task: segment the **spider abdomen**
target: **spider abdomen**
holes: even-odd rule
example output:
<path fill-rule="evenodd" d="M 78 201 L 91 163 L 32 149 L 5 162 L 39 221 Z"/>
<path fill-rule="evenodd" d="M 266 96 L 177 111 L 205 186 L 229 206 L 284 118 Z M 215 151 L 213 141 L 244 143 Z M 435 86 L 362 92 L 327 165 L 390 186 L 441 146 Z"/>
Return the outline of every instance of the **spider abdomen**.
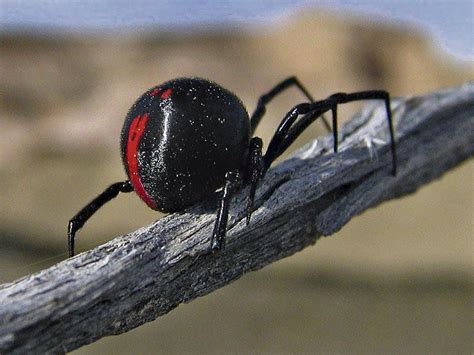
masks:
<path fill-rule="evenodd" d="M 244 171 L 250 137 L 250 128 L 249 117 L 243 105 L 236 95 L 214 83 L 203 79 L 193 78 L 182 78 L 169 81 L 148 91 L 137 100 L 128 113 L 123 126 L 121 138 L 121 151 L 125 169 L 134 189 L 143 201 L 153 209 L 168 212 L 179 211 L 201 200 L 223 185 L 226 172 L 234 170 Z"/>

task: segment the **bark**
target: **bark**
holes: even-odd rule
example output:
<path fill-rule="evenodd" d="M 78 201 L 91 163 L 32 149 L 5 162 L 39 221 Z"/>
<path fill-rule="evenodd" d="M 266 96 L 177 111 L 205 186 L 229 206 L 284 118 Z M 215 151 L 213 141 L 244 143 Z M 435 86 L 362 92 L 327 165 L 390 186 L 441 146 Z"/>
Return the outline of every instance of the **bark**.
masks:
<path fill-rule="evenodd" d="M 387 200 L 411 193 L 473 155 L 474 149 L 474 83 L 421 96 L 394 100 L 392 105 L 397 135 L 398 176 L 392 177 L 387 124 L 383 104 L 371 105 L 345 125 L 340 133 L 340 152 L 333 154 L 331 135 L 320 138 L 297 152 L 290 158 L 269 171 L 257 192 L 256 208 L 249 226 L 245 226 L 245 205 L 248 188 L 244 189 L 233 199 L 225 248 L 216 255 L 209 252 L 210 238 L 215 218 L 215 197 L 181 213 L 167 216 L 150 225 L 32 275 L 0 287 L 0 353 L 54 353 L 70 351 L 108 335 L 123 333 L 168 312 L 181 303 L 191 301 L 229 283 L 249 271 L 258 269 L 315 243 L 321 235 L 331 235 L 356 215 Z"/>

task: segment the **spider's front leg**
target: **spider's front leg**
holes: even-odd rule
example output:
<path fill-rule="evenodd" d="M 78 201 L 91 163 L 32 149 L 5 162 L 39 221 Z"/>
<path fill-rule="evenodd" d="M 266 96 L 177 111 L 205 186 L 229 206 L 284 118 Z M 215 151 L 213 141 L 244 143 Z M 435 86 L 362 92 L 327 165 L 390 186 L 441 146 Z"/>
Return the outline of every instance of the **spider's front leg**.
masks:
<path fill-rule="evenodd" d="M 340 93 L 334 94 L 324 100 L 308 103 L 304 103 L 294 106 L 285 116 L 271 140 L 264 156 L 265 164 L 265 169 L 268 169 L 272 162 L 281 155 L 312 122 L 321 117 L 326 111 L 332 111 L 333 125 L 334 151 L 337 152 L 338 148 L 337 117 L 337 105 L 355 101 L 374 99 L 383 100 L 385 105 L 390 138 L 390 147 L 392 155 L 392 175 L 396 177 L 397 169 L 397 164 L 396 143 L 390 104 L 390 97 L 388 92 L 381 90 L 371 90 L 351 93 Z M 302 118 L 297 118 L 302 114 Z"/>
<path fill-rule="evenodd" d="M 293 86 L 297 88 L 305 95 L 309 102 L 313 102 L 315 101 L 311 94 L 308 91 L 296 77 L 292 76 L 282 81 L 276 85 L 268 92 L 260 96 L 256 107 L 250 119 L 251 129 L 252 134 L 254 133 L 259 123 L 266 111 L 266 105 L 270 103 L 275 97 L 289 88 Z M 323 122 L 327 130 L 330 131 L 331 127 L 324 117 L 322 117 Z"/>

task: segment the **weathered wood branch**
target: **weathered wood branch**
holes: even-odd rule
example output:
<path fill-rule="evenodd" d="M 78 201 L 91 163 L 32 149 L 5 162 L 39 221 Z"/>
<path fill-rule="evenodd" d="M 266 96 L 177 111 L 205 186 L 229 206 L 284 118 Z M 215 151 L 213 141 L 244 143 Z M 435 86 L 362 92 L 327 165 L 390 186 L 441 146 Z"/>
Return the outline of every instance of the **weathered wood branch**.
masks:
<path fill-rule="evenodd" d="M 53 352 L 69 351 L 107 335 L 123 333 L 168 312 L 181 303 L 190 301 L 227 284 L 249 271 L 258 269 L 276 260 L 290 255 L 315 242 L 320 236 L 334 233 L 354 216 L 384 201 L 413 192 L 421 185 L 427 183 L 474 154 L 474 83 L 469 83 L 461 87 L 442 91 L 419 97 L 395 100 L 393 106 L 398 144 L 399 170 L 397 177 L 390 176 L 391 162 L 388 146 L 388 129 L 382 105 L 371 105 L 342 128 L 340 152 L 333 154 L 331 136 L 323 137 L 308 145 L 281 164 L 270 170 L 257 193 L 257 208 L 249 226 L 245 226 L 244 212 L 246 188 L 234 199 L 226 245 L 223 251 L 215 255 L 208 252 L 211 232 L 215 216 L 214 199 L 181 213 L 170 215 L 148 226 L 37 273 L 0 287 L 0 353 Z"/>

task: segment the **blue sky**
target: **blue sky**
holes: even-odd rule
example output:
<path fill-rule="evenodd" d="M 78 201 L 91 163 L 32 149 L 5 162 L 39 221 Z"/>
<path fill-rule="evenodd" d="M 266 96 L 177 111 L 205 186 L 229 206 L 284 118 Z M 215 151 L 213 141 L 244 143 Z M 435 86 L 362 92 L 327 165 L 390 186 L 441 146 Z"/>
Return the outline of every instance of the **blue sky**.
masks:
<path fill-rule="evenodd" d="M 405 25 L 413 25 L 430 32 L 440 46 L 461 59 L 474 60 L 474 1 L 470 0 L 292 0 L 225 0 L 88 0 L 0 0 L 0 27 L 5 30 L 45 30 L 104 31 L 113 29 L 158 27 L 162 29 L 175 30 L 192 27 L 234 24 L 260 23 L 302 7 L 325 8 L 346 14 L 368 15 L 372 19 L 379 22 L 391 21 Z"/>

